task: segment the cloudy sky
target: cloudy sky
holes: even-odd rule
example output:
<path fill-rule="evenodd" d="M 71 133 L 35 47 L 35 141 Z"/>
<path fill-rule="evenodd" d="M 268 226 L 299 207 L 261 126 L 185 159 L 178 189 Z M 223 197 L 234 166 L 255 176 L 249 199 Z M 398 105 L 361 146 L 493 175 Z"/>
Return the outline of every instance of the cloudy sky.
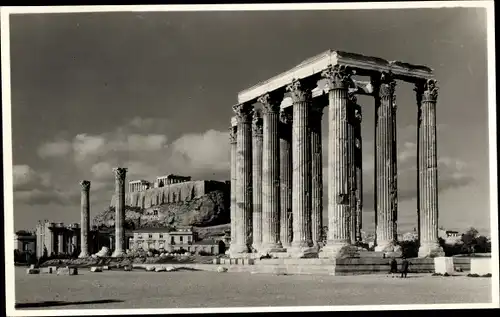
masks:
<path fill-rule="evenodd" d="M 481 9 L 458 9 L 430 9 L 335 11 L 231 12 L 96 13 L 74 14 L 38 14 L 11 16 L 11 64 L 14 195 L 15 229 L 32 229 L 38 220 L 79 222 L 79 179 L 91 180 L 91 216 L 107 208 L 113 192 L 113 166 L 129 167 L 128 179 L 153 179 L 157 176 L 172 173 L 191 176 L 195 179 L 229 179 L 229 156 L 228 129 L 238 92 L 328 49 L 335 49 L 428 66 L 434 69 L 441 88 L 437 106 L 438 136 L 440 223 L 447 228 L 460 230 L 474 225 L 482 232 L 489 232 L 489 207 L 487 99 L 486 12 Z M 397 89 L 398 115 L 399 225 L 401 232 L 416 228 L 416 126 L 416 104 L 412 85 L 399 82 Z M 373 99 L 361 96 L 358 100 L 363 107 L 364 181 L 364 229 L 373 230 Z M 328 121 L 324 115 L 323 130 L 326 137 Z"/>

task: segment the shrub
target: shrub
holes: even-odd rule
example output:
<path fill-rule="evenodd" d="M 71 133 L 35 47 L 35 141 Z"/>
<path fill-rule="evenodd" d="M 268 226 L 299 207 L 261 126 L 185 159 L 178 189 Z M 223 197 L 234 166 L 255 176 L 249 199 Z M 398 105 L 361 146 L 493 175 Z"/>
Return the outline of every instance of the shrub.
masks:
<path fill-rule="evenodd" d="M 448 277 L 448 276 L 452 276 L 446 272 L 442 275 Z"/>
<path fill-rule="evenodd" d="M 472 274 L 470 273 L 466 275 L 469 277 L 479 277 L 479 275 L 477 274 Z"/>
<path fill-rule="evenodd" d="M 482 275 L 482 277 L 492 277 L 492 274 L 491 273 L 487 273 L 489 274 Z"/>
<path fill-rule="evenodd" d="M 432 276 L 442 276 L 442 274 L 440 273 L 433 273 Z"/>

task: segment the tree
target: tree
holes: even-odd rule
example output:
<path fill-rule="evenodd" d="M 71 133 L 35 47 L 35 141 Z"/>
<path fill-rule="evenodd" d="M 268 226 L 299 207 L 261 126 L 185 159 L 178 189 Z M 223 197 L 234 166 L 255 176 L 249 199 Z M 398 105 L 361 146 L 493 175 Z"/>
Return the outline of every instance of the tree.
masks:
<path fill-rule="evenodd" d="M 465 252 L 470 253 L 474 253 L 474 250 L 477 243 L 476 238 L 477 240 L 478 234 L 478 230 L 472 227 L 466 231 L 462 236 L 463 248 Z"/>

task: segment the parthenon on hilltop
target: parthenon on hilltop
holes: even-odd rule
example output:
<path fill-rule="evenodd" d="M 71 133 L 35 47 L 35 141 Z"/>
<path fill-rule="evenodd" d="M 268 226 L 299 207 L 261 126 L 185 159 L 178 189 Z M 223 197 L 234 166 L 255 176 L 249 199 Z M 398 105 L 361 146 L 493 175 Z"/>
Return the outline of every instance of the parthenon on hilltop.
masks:
<path fill-rule="evenodd" d="M 431 257 L 444 255 L 438 243 L 438 199 L 437 176 L 436 107 L 438 91 L 432 70 L 428 67 L 338 51 L 329 50 L 305 61 L 291 69 L 239 93 L 238 102 L 233 108 L 236 115 L 232 118 L 230 131 L 231 153 L 231 237 L 230 256 L 234 258 L 249 257 L 251 252 L 282 254 L 291 257 L 335 257 L 344 249 L 361 240 L 362 200 L 361 119 L 362 107 L 357 103 L 356 94 L 374 97 L 375 115 L 375 175 L 376 251 L 393 252 L 397 241 L 397 180 L 396 107 L 395 96 L 396 80 L 404 81 L 415 85 L 416 103 L 418 113 L 417 146 L 418 165 L 417 169 L 419 249 L 419 257 Z M 320 248 L 323 206 L 323 188 L 321 134 L 321 120 L 324 107 L 328 107 L 328 209 L 328 233 L 326 245 Z M 317 87 L 320 80 L 326 83 L 324 87 Z M 261 110 L 254 108 L 256 103 L 263 105 Z"/>

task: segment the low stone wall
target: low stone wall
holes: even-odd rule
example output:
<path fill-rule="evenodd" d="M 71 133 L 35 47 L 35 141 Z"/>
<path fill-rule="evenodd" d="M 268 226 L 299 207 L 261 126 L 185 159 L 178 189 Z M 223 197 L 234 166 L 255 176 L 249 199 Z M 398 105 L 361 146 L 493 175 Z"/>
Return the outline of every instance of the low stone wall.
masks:
<path fill-rule="evenodd" d="M 453 263 L 456 271 L 460 271 L 467 272 L 471 270 L 471 258 L 469 257 L 453 257 Z"/>
<path fill-rule="evenodd" d="M 229 186 L 226 182 L 212 181 L 201 181 L 193 181 L 181 183 L 166 185 L 163 187 L 149 189 L 144 191 L 127 193 L 125 199 L 127 205 L 133 207 L 147 208 L 164 204 L 179 202 L 189 201 L 196 198 L 199 198 L 208 193 L 218 190 L 229 191 Z M 109 206 L 115 206 L 116 195 L 113 195 Z"/>
<path fill-rule="evenodd" d="M 471 258 L 471 268 L 470 270 L 471 274 L 476 274 L 481 275 L 492 274 L 492 260 L 493 259 L 484 257 L 485 258 Z"/>

